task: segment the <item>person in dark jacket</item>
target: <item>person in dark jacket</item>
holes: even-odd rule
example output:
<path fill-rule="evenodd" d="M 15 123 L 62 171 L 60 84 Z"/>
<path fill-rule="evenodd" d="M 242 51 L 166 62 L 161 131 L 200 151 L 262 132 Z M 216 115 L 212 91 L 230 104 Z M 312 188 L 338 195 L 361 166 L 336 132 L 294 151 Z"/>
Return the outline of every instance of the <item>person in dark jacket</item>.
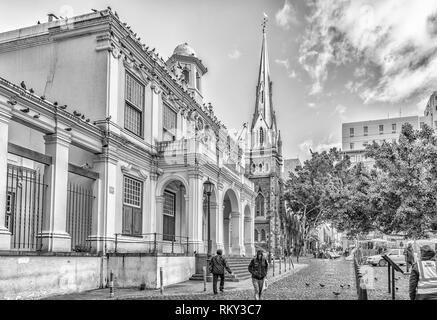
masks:
<path fill-rule="evenodd" d="M 413 265 L 414 263 L 414 255 L 413 248 L 411 243 L 409 243 L 407 247 L 404 251 L 405 258 L 406 264 L 406 271 L 408 274 L 409 270 L 409 267 Z"/>
<path fill-rule="evenodd" d="M 225 270 L 231 274 L 232 274 L 232 272 L 228 265 L 228 264 L 225 258 L 223 257 L 221 248 L 217 250 L 217 255 L 211 258 L 209 269 L 209 270 L 213 275 L 213 290 L 214 294 L 217 294 L 217 283 L 219 276 L 220 278 L 220 291 L 223 292 L 224 290 Z"/>
<path fill-rule="evenodd" d="M 437 274 L 435 258 L 435 251 L 428 245 L 424 245 L 426 246 L 421 247 L 420 258 L 413 266 L 412 269 L 409 282 L 409 295 L 411 300 L 437 300 Z"/>
<path fill-rule="evenodd" d="M 264 287 L 265 277 L 267 276 L 268 268 L 268 263 L 263 254 L 263 250 L 258 250 L 255 258 L 252 259 L 248 267 L 248 271 L 252 274 L 252 282 L 254 287 L 255 293 L 255 300 L 261 299 L 261 295 Z"/>

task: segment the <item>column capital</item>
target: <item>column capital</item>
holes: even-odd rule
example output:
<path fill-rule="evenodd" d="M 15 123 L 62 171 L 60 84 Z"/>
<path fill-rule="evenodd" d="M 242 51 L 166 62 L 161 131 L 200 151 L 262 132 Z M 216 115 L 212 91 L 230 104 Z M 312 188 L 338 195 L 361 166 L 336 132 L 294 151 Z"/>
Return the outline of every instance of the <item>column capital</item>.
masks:
<path fill-rule="evenodd" d="M 48 134 L 44 135 L 45 144 L 47 145 L 54 144 L 60 144 L 65 146 L 69 146 L 71 142 L 71 135 L 67 133 L 59 131 L 56 132 L 52 134 Z"/>

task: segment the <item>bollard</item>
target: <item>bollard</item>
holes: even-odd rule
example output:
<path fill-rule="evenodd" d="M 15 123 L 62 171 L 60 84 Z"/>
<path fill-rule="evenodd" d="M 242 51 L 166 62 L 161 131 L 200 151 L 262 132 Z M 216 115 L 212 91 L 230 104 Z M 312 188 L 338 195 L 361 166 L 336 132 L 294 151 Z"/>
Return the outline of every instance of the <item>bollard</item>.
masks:
<path fill-rule="evenodd" d="M 204 291 L 208 290 L 207 289 L 207 277 L 206 266 L 203 266 L 203 277 L 204 287 Z"/>
<path fill-rule="evenodd" d="M 163 269 L 164 268 L 160 267 L 160 293 L 163 294 L 164 292 L 164 288 L 163 281 L 164 283 L 163 276 Z"/>
<path fill-rule="evenodd" d="M 286 273 L 287 271 L 287 265 L 286 256 L 284 256 L 284 267 Z"/>
<path fill-rule="evenodd" d="M 273 278 L 275 275 L 275 257 L 273 257 Z"/>
<path fill-rule="evenodd" d="M 110 298 L 113 298 L 114 296 L 114 287 L 113 276 L 113 272 L 111 269 L 110 274 L 109 289 L 110 289 L 109 294 Z"/>
<path fill-rule="evenodd" d="M 279 275 L 281 275 L 281 258 L 279 255 Z"/>

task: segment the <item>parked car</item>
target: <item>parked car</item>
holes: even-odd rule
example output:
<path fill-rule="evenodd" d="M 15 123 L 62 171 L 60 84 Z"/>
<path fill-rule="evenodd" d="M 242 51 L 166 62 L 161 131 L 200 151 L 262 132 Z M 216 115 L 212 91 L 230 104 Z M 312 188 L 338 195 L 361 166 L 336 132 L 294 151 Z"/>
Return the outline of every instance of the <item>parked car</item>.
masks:
<path fill-rule="evenodd" d="M 405 265 L 405 257 L 403 253 L 403 249 L 390 249 L 385 253 L 377 255 L 369 256 L 366 261 L 367 263 L 372 265 L 375 266 L 380 266 L 382 267 L 387 265 L 387 261 L 383 259 L 382 255 L 386 254 L 392 261 L 399 265 Z"/>
<path fill-rule="evenodd" d="M 341 256 L 337 253 L 333 251 L 327 251 L 326 254 L 330 259 L 336 259 L 340 257 Z"/>

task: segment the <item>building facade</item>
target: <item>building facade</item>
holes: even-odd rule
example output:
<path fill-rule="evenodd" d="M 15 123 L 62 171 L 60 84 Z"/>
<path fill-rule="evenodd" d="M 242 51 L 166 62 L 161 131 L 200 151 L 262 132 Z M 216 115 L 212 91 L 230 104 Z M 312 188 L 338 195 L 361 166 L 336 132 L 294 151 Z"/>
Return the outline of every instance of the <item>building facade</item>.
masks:
<path fill-rule="evenodd" d="M 221 247 L 228 256 L 253 256 L 255 252 L 255 185 L 245 175 L 247 162 L 244 143 L 234 138 L 214 114 L 213 105 L 203 104 L 202 77 L 208 70 L 192 48 L 185 43 L 176 47 L 173 54 L 167 61 L 140 42 L 132 30 L 109 9 L 67 19 L 53 20 L 34 26 L 0 34 L 0 249 L 4 254 L 0 263 L 0 297 L 28 296 L 42 287 L 48 288 L 44 294 L 59 293 L 90 289 L 104 285 L 108 270 L 113 270 L 120 286 L 144 283 L 146 287 L 157 288 L 160 282 L 159 267 L 165 268 L 165 285 L 186 280 L 196 272 L 195 254 L 206 254 L 209 240 L 213 251 Z M 10 280 L 19 275 L 10 273 L 17 265 L 36 282 L 28 288 L 20 287 Z M 43 269 L 47 263 L 53 267 L 45 280 L 32 276 L 32 270 Z M 211 182 L 214 187 L 209 198 L 205 191 L 205 182 Z M 38 252 L 46 252 L 43 258 Z"/>
<path fill-rule="evenodd" d="M 254 183 L 256 195 L 255 206 L 255 233 L 254 237 L 256 245 L 270 251 L 280 252 L 282 246 L 283 236 L 281 225 L 281 218 L 284 207 L 282 199 L 283 189 L 282 172 L 283 174 L 282 142 L 280 132 L 277 126 L 275 113 L 272 98 L 272 82 L 270 76 L 266 34 L 266 20 L 264 20 L 262 44 L 258 78 L 256 89 L 255 109 L 250 124 L 246 141 L 246 173 L 249 179 Z"/>

